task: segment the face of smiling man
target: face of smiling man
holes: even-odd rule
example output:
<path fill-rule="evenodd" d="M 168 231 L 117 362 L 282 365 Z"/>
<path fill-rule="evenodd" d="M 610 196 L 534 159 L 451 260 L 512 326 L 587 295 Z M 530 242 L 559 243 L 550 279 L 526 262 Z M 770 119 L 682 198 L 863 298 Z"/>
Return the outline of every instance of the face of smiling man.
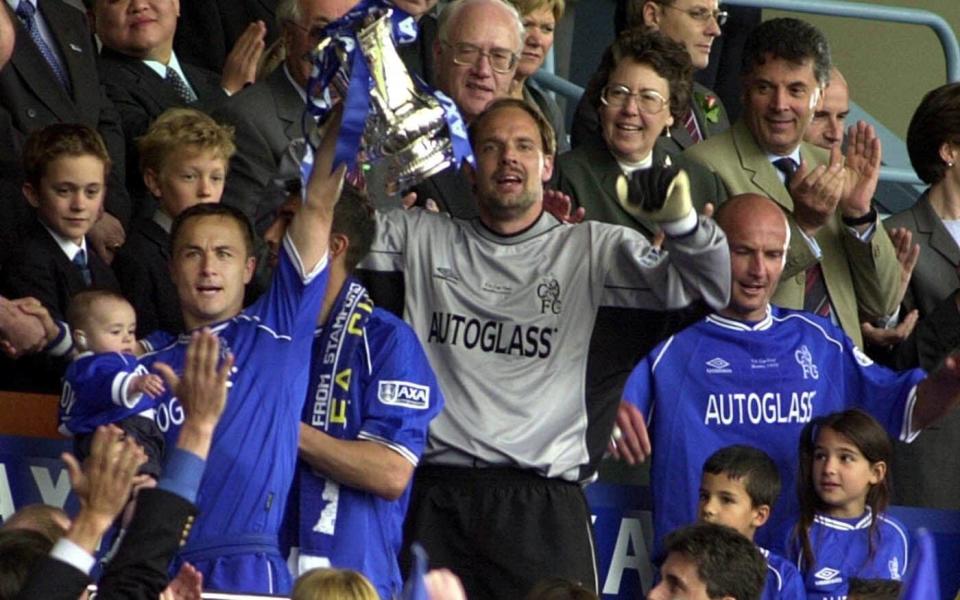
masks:
<path fill-rule="evenodd" d="M 758 64 L 744 80 L 744 119 L 758 145 L 766 152 L 783 156 L 789 155 L 797 148 L 821 101 L 822 91 L 814 72 L 813 60 L 808 58 L 799 64 L 767 54 L 763 64 Z"/>

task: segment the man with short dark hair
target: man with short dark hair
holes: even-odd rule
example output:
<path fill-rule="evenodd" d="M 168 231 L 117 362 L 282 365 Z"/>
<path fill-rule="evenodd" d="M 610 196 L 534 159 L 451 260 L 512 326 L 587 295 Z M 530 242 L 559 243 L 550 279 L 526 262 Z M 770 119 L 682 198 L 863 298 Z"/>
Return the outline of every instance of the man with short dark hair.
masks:
<path fill-rule="evenodd" d="M 555 138 L 549 124 L 540 112 L 519 99 L 501 98 L 475 117 L 469 130 L 477 166 L 466 168 L 479 218 L 466 220 L 420 211 L 378 213 L 377 237 L 363 267 L 391 278 L 402 273 L 403 287 L 393 292 L 406 303 L 403 313 L 418 335 L 444 389 L 445 409 L 432 423 L 423 461 L 415 474 L 412 500 L 405 527 L 405 546 L 420 540 L 434 564 L 457 571 L 472 598 L 523 598 L 535 582 L 547 576 L 564 576 L 597 590 L 590 518 L 580 485 L 593 479 L 608 438 L 617 402 L 595 403 L 584 398 L 589 340 L 600 304 L 656 310 L 678 309 L 700 299 L 715 307 L 726 302 L 729 264 L 722 237 L 711 220 L 698 217 L 691 206 L 685 175 L 678 175 L 675 188 L 656 187 L 650 217 L 666 231 L 665 252 L 658 252 L 637 230 L 596 222 L 567 226 L 543 210 L 543 182 L 551 176 Z"/>
<path fill-rule="evenodd" d="M 779 18 L 764 22 L 752 32 L 745 46 L 742 72 L 745 102 L 743 116 L 730 130 L 685 150 L 687 155 L 720 175 L 730 195 L 753 192 L 773 198 L 787 214 L 793 234 L 784 272 L 774 302 L 784 307 L 809 310 L 837 322 L 858 345 L 862 345 L 861 316 L 871 320 L 887 317 L 896 311 L 900 272 L 893 246 L 871 202 L 879 175 L 881 145 L 872 127 L 862 122 L 853 130 L 845 162 L 837 146 L 829 154 L 802 139 L 822 99 L 823 90 L 828 81 L 831 65 L 829 45 L 823 34 L 811 24 L 793 18 Z"/>
<path fill-rule="evenodd" d="M 398 317 L 373 304 L 365 287 L 352 274 L 358 262 L 368 253 L 375 234 L 376 220 L 366 195 L 348 186 L 335 208 L 331 234 L 329 282 L 323 305 L 316 319 L 308 388 L 301 418 L 298 467 L 284 528 L 294 547 L 290 562 L 297 576 L 319 566 L 359 570 L 371 581 L 381 598 L 399 598 L 403 582 L 398 563 L 404 517 L 409 503 L 411 478 L 426 444 L 428 425 L 444 406 L 442 393 L 422 347 L 412 328 Z M 283 235 L 301 201 L 295 195 L 279 209 L 274 223 L 264 234 L 272 259 L 279 253 Z"/>
<path fill-rule="evenodd" d="M 270 289 L 252 305 L 243 309 L 244 287 L 252 278 L 255 266 L 252 227 L 241 211 L 223 204 L 199 204 L 179 214 L 171 230 L 171 275 L 179 296 L 186 331 L 209 328 L 217 334 L 222 348 L 236 355 L 236 366 L 231 377 L 231 396 L 224 415 L 215 433 L 209 468 L 205 471 L 198 498 L 200 516 L 180 557 L 198 567 L 209 589 L 270 593 L 288 593 L 292 583 L 284 558 L 280 554 L 277 537 L 295 465 L 300 413 L 306 391 L 311 333 L 324 296 L 330 223 L 343 179 L 344 168 L 332 171 L 333 154 L 339 127 L 332 124 L 319 149 L 302 206 L 286 231 Z M 156 421 L 171 443 L 183 420 L 178 398 L 168 390 L 157 398 Z M 179 372 L 188 354 L 183 336 L 141 359 L 146 367 L 160 360 Z"/>
<path fill-rule="evenodd" d="M 647 595 L 647 600 L 760 600 L 766 575 L 766 561 L 754 544 L 731 528 L 712 524 L 698 524 L 679 529 L 671 533 L 666 539 L 666 558 L 660 570 L 661 580 Z"/>

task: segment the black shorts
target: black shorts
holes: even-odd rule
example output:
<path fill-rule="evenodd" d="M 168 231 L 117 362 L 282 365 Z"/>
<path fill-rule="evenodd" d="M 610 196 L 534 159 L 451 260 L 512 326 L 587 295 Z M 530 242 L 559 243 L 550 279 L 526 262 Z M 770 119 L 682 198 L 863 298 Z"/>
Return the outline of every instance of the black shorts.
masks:
<path fill-rule="evenodd" d="M 410 562 L 408 548 L 415 541 L 421 543 L 429 555 L 430 568 L 447 567 L 460 577 L 471 600 L 502 600 L 523 598 L 538 581 L 547 577 L 561 577 L 577 582 L 596 592 L 597 578 L 592 527 L 586 500 L 578 484 L 539 476 L 531 472 L 507 468 L 483 469 L 422 466 L 416 470 L 404 531 L 404 550 L 401 555 L 402 573 L 408 572 Z"/>

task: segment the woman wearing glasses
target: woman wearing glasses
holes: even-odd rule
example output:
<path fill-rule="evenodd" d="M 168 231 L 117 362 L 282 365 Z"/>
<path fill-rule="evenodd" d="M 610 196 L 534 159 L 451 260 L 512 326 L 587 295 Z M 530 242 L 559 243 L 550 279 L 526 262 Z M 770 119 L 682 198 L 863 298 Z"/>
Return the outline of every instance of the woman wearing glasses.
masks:
<path fill-rule="evenodd" d="M 555 100 L 544 92 L 532 78 L 542 65 L 553 44 L 556 25 L 564 14 L 565 0 L 509 0 L 517 9 L 521 16 L 526 35 L 514 78 L 510 88 L 510 96 L 518 99 L 522 99 L 539 109 L 554 128 L 558 153 L 569 149 L 563 114 Z"/>
<path fill-rule="evenodd" d="M 626 225 L 641 231 L 651 238 L 658 232 L 656 226 L 639 215 L 637 209 L 625 200 L 621 201 L 616 192 L 618 177 L 646 169 L 681 168 L 690 176 L 693 201 L 699 210 L 707 203 L 716 204 L 727 196 L 725 190 L 717 175 L 676 153 L 661 134 L 678 120 L 690 102 L 692 67 L 689 55 L 683 46 L 659 33 L 633 30 L 623 33 L 604 55 L 598 74 L 598 92 L 593 100 L 600 122 L 600 139 L 591 138 L 575 149 L 558 157 L 556 171 L 556 188 L 572 197 L 573 206 L 585 208 L 587 219 Z"/>

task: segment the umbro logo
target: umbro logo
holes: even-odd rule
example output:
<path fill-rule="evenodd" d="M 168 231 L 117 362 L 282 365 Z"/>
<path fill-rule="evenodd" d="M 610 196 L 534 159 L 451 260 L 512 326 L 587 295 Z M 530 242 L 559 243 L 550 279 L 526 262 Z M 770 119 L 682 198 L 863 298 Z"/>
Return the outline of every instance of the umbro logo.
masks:
<path fill-rule="evenodd" d="M 840 574 L 840 570 L 829 567 L 825 567 L 814 573 L 815 585 L 820 586 L 833 585 L 842 581 L 842 577 L 838 577 Z"/>
<path fill-rule="evenodd" d="M 719 357 L 716 357 L 706 362 L 707 367 L 707 373 L 731 373 L 730 364 L 725 360 Z"/>

